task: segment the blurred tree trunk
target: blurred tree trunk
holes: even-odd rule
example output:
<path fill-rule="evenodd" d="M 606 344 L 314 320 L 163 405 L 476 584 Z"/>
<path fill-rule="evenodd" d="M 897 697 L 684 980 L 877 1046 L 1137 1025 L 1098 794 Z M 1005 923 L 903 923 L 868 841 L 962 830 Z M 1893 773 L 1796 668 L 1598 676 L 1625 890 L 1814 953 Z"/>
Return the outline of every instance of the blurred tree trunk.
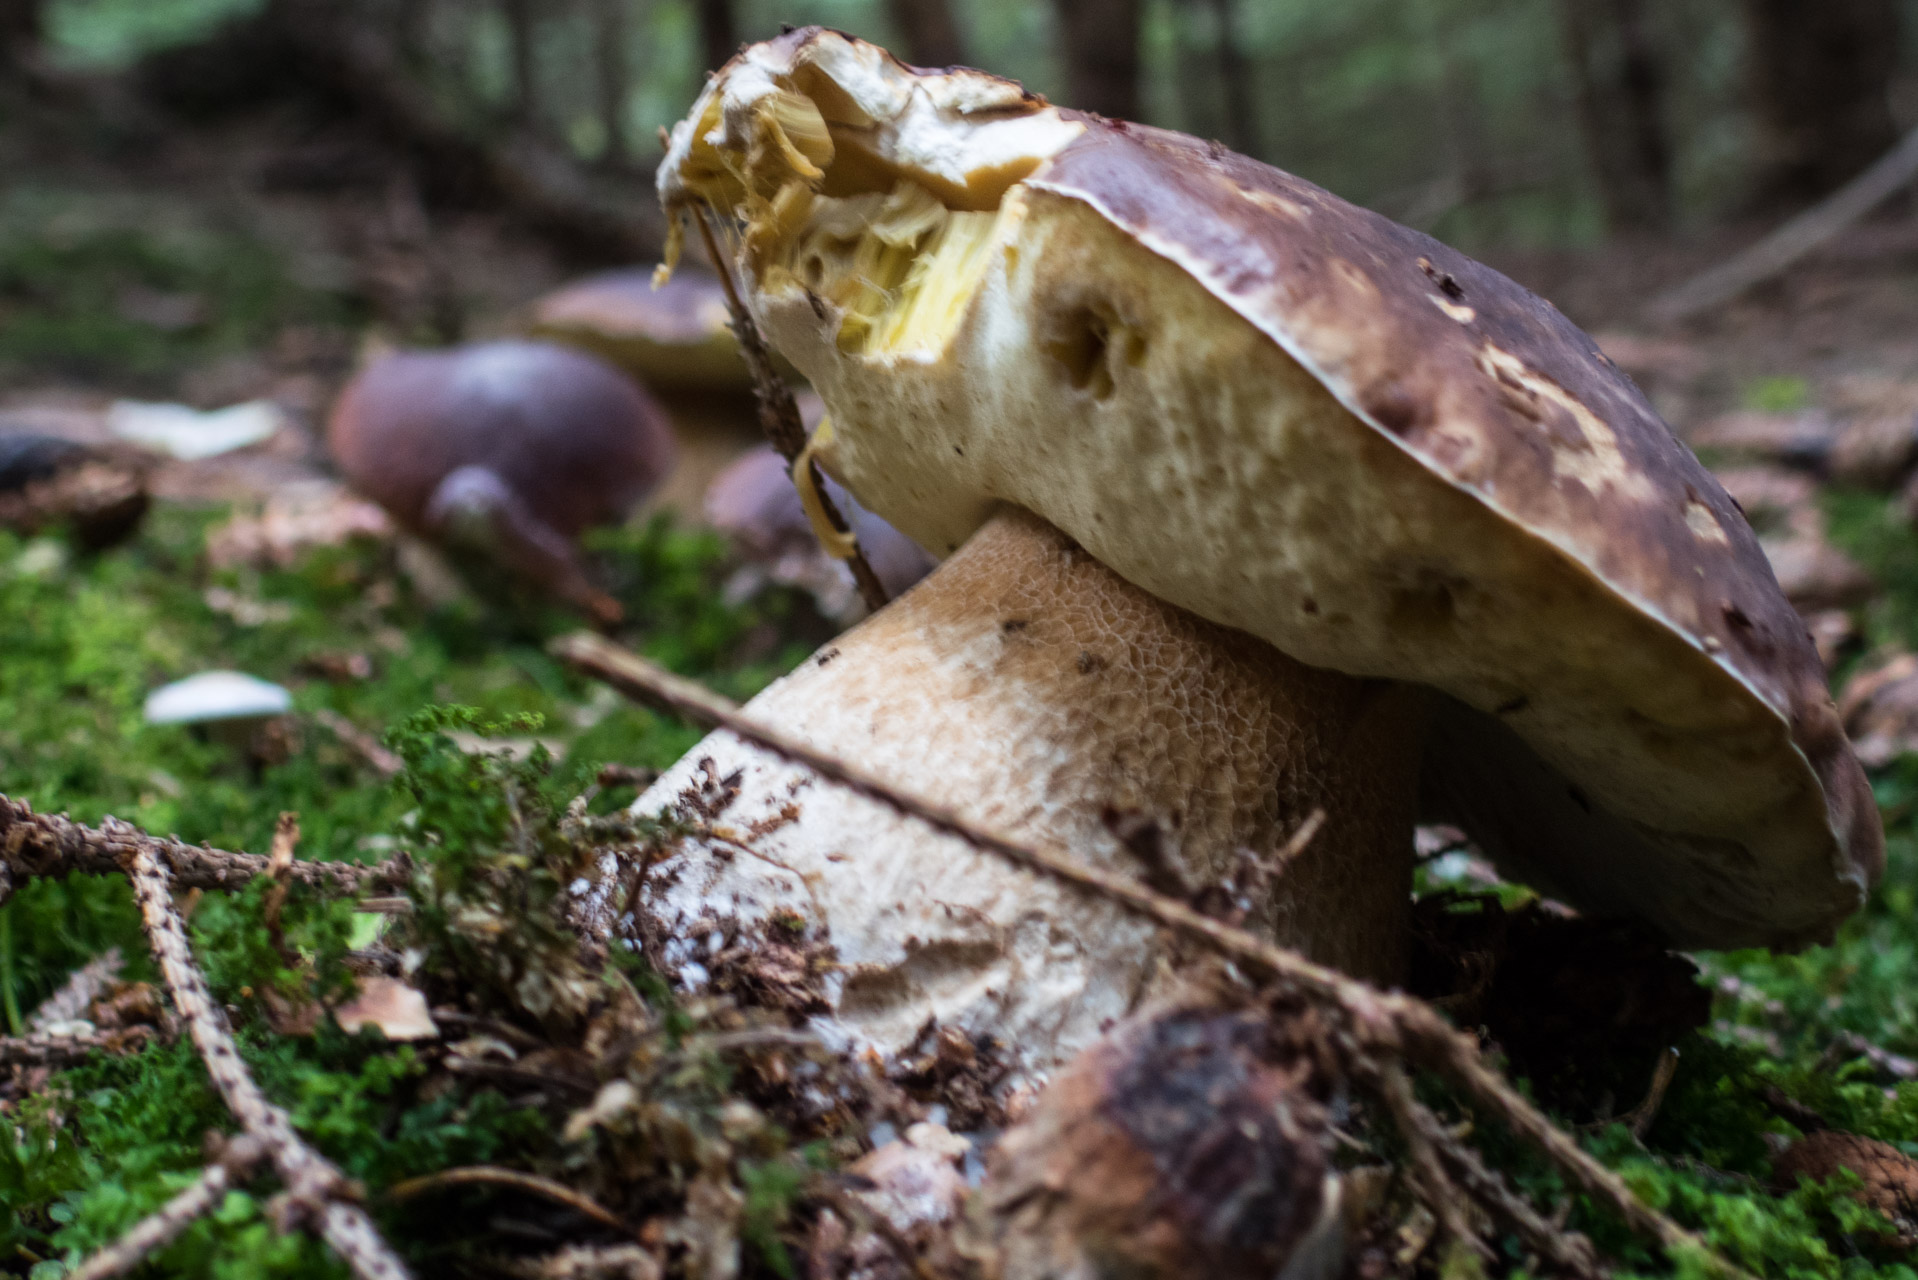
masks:
<path fill-rule="evenodd" d="M 916 65 L 934 68 L 966 64 L 966 57 L 963 39 L 948 0 L 887 0 L 887 11 L 903 42 L 906 59 Z"/>
<path fill-rule="evenodd" d="M 535 41 L 534 0 L 503 0 L 503 15 L 507 24 L 513 82 L 513 98 L 512 113 L 517 122 L 528 126 L 536 119 L 537 95 L 535 64 Z"/>
<path fill-rule="evenodd" d="M 1824 194 L 1858 173 L 1896 143 L 1898 133 L 1887 98 L 1898 57 L 1898 0 L 1742 0 L 1749 45 L 1749 95 L 1761 139 L 1757 195 L 1760 204 L 1800 204 Z"/>
<path fill-rule="evenodd" d="M 626 125 L 626 109 L 631 87 L 626 45 L 627 35 L 625 0 L 591 0 L 595 49 L 598 112 L 606 137 L 604 161 L 614 164 L 622 163 L 631 155 Z"/>
<path fill-rule="evenodd" d="M 1207 0 L 1214 14 L 1217 68 L 1224 104 L 1225 123 L 1223 141 L 1236 152 L 1257 157 L 1261 148 L 1249 63 L 1244 54 L 1237 24 L 1235 0 Z"/>
<path fill-rule="evenodd" d="M 707 72 L 716 70 L 732 58 L 737 51 L 739 42 L 731 0 L 697 0 L 697 16 L 702 52 Z"/>
<path fill-rule="evenodd" d="M 1061 50 L 1066 65 L 1068 106 L 1119 119 L 1137 120 L 1139 109 L 1141 0 L 1055 0 Z"/>
<path fill-rule="evenodd" d="M 1559 0 L 1560 23 L 1574 75 L 1575 97 L 1587 152 L 1596 171 L 1609 224 L 1616 230 L 1655 229 L 1668 223 L 1671 211 L 1671 152 L 1664 119 L 1665 70 L 1645 16 L 1643 0 Z"/>
<path fill-rule="evenodd" d="M 0 0 L 0 61 L 9 61 L 29 52 L 39 44 L 43 34 L 43 0 Z"/>

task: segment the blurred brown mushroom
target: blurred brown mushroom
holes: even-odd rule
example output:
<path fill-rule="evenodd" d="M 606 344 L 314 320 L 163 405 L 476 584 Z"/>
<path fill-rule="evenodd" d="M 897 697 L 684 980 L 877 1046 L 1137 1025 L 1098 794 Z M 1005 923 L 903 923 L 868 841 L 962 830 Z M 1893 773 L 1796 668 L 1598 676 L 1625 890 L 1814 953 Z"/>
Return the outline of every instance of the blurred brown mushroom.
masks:
<path fill-rule="evenodd" d="M 652 268 L 615 270 L 593 275 L 560 289 L 537 303 L 532 326 L 535 335 L 591 351 L 638 378 L 665 406 L 679 444 L 680 463 L 655 497 L 655 504 L 695 517 L 706 489 L 720 470 L 763 439 L 751 390 L 752 382 L 732 331 L 722 285 L 711 271 L 693 265 L 655 289 Z"/>
<path fill-rule="evenodd" d="M 1918 1245 L 1918 1162 L 1891 1144 L 1863 1136 L 1835 1130 L 1817 1130 L 1794 1141 L 1774 1160 L 1773 1181 L 1781 1192 L 1795 1191 L 1801 1180 L 1824 1182 L 1844 1171 L 1856 1175 L 1862 1184 L 1851 1194 L 1858 1201 L 1889 1219 L 1894 1246 L 1906 1250 Z"/>
<path fill-rule="evenodd" d="M 1339 1274 L 1344 1248 L 1339 1179 L 1325 1157 L 1328 1134 L 1320 1080 L 1295 1048 L 1275 1044 L 1272 1025 L 1257 1014 L 1187 1006 L 1131 1017 L 1085 1051 L 1045 1090 L 1030 1113 L 1003 1135 L 989 1153 L 981 1206 L 999 1275 L 1010 1280 L 1123 1276 L 1154 1280 L 1201 1276 L 1216 1280 L 1325 1279 Z"/>
<path fill-rule="evenodd" d="M 716 477 L 705 495 L 706 521 L 731 538 L 737 547 L 770 581 L 809 590 L 826 616 L 845 620 L 864 612 L 852 576 L 842 561 L 835 560 L 823 549 L 792 480 L 789 465 L 773 448 L 762 445 L 741 456 Z M 897 596 L 925 576 L 935 565 L 931 557 L 890 525 L 864 509 L 840 485 L 828 479 L 825 488 L 849 522 L 863 552 L 890 596 Z"/>
<path fill-rule="evenodd" d="M 87 445 L 63 437 L 27 431 L 0 431 L 0 527 L 29 535 L 51 527 L 68 527 L 79 546 L 99 550 L 124 540 L 136 530 L 150 505 L 145 466 L 130 449 Z"/>
<path fill-rule="evenodd" d="M 573 540 L 587 528 L 619 521 L 663 479 L 673 466 L 674 443 L 660 407 L 631 380 L 591 355 L 553 344 L 508 340 L 438 352 L 406 352 L 379 359 L 360 372 L 342 392 L 329 419 L 329 446 L 351 484 L 384 506 L 402 527 L 442 542 L 482 550 L 525 581 L 539 585 L 606 622 L 619 618 L 619 606 L 586 579 Z"/>
<path fill-rule="evenodd" d="M 729 326 L 729 315 L 722 287 L 711 271 L 691 266 L 656 288 L 651 267 L 605 271 L 579 280 L 543 298 L 535 307 L 532 329 L 536 336 L 585 348 L 634 375 L 656 392 L 689 390 L 750 391 L 751 377 Z"/>

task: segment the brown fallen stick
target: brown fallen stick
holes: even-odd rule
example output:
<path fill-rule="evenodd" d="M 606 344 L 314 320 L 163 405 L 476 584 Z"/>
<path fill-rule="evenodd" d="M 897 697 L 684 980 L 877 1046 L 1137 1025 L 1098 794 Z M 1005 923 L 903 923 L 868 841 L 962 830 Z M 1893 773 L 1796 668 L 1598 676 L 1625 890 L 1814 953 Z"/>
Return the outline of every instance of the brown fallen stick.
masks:
<path fill-rule="evenodd" d="M 1098 895 L 1339 1012 L 1354 1046 L 1389 1060 L 1401 1058 L 1434 1071 L 1545 1154 L 1580 1189 L 1611 1208 L 1634 1232 L 1670 1251 L 1684 1251 L 1703 1258 L 1721 1275 L 1743 1274 L 1712 1253 L 1703 1240 L 1637 1198 L 1621 1177 L 1590 1155 L 1484 1061 L 1475 1040 L 1453 1028 L 1436 1009 L 1413 997 L 1382 991 L 1199 912 L 1184 903 L 1132 881 L 1091 868 L 1054 851 L 1030 847 L 983 829 L 947 808 L 908 795 L 878 777 L 742 714 L 738 705 L 597 635 L 583 632 L 559 637 L 548 647 L 555 656 L 641 702 L 710 728 L 721 728 L 832 781 L 1027 870 Z"/>
<path fill-rule="evenodd" d="M 495 1166 L 467 1166 L 407 1179 L 393 1185 L 385 1192 L 387 1199 L 403 1202 L 426 1192 L 444 1187 L 484 1185 L 505 1187 L 538 1196 L 571 1209 L 603 1226 L 637 1238 L 636 1229 L 592 1198 L 562 1183 L 521 1171 Z"/>
<path fill-rule="evenodd" d="M 357 1204 L 348 1202 L 355 1190 L 339 1169 L 300 1138 L 285 1111 L 269 1101 L 251 1076 L 238 1052 L 223 1009 L 215 1002 L 191 953 L 183 921 L 173 903 L 171 877 L 154 842 L 123 823 L 108 818 L 104 834 L 126 851 L 124 865 L 140 907 L 143 927 L 176 1009 L 184 1020 L 219 1095 L 247 1133 L 260 1142 L 284 1184 L 289 1201 L 317 1220 L 317 1232 L 361 1280 L 404 1280 L 410 1274 Z"/>
<path fill-rule="evenodd" d="M 703 209 L 696 209 L 694 218 L 709 256 L 721 282 L 739 347 L 752 375 L 762 431 L 790 466 L 797 466 L 808 441 L 792 391 L 776 370 L 764 339 L 739 296 Z M 876 612 L 888 602 L 888 593 L 858 545 L 849 523 L 825 488 L 816 463 L 808 462 L 812 486 L 823 514 L 834 530 L 852 540 L 852 550 L 846 561 L 868 610 Z"/>
<path fill-rule="evenodd" d="M 187 845 L 176 839 L 159 839 L 121 822 L 94 829 L 63 816 L 35 814 L 27 803 L 0 795 L 0 869 L 6 873 L 9 897 L 11 887 L 29 878 L 62 878 L 74 874 L 120 874 L 135 849 L 149 851 L 166 870 L 172 882 L 185 888 L 235 889 L 269 869 L 267 857 Z M 335 893 L 352 893 L 405 880 L 405 863 L 391 860 L 370 865 L 335 862 L 293 861 L 286 870 L 287 881 Z"/>
<path fill-rule="evenodd" d="M 124 960 L 118 947 L 112 947 L 93 960 L 71 973 L 66 981 L 40 1004 L 29 1017 L 25 1028 L 28 1038 L 44 1035 L 53 1027 L 85 1017 L 92 1004 L 116 979 L 124 966 Z"/>
<path fill-rule="evenodd" d="M 144 1037 L 122 1033 L 105 1034 L 95 1033 L 84 1035 L 56 1035 L 38 1034 L 21 1037 L 0 1037 L 0 1066 L 49 1067 L 63 1067 L 77 1064 L 96 1053 L 119 1051 L 138 1045 Z"/>
<path fill-rule="evenodd" d="M 154 1253 L 167 1246 L 198 1219 L 217 1208 L 229 1190 L 241 1182 L 266 1155 L 262 1143 L 247 1134 L 228 1142 L 219 1160 L 205 1168 L 196 1180 L 170 1199 L 165 1205 L 126 1231 L 118 1240 L 97 1252 L 69 1274 L 67 1280 L 105 1280 L 131 1272 Z"/>

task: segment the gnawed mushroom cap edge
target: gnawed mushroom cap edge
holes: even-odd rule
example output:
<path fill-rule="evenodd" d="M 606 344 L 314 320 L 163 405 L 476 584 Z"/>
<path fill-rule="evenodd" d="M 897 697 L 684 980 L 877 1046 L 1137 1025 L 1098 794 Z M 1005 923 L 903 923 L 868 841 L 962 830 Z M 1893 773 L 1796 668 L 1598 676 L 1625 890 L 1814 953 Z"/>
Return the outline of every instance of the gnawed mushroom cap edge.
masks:
<path fill-rule="evenodd" d="M 1820 845 L 1829 883 L 1820 903 L 1785 903 L 1771 933 L 1759 919 L 1688 924 L 1668 913 L 1658 922 L 1681 940 L 1704 945 L 1799 944 L 1823 935 L 1857 904 L 1882 865 L 1882 837 L 1868 787 L 1841 731 L 1814 651 L 1735 506 L 1594 343 L 1549 305 L 1484 265 L 1280 171 L 1183 136 L 1053 109 L 1015 86 L 977 72 L 916 73 L 871 46 L 812 28 L 749 49 L 710 83 L 691 117 L 676 129 L 659 184 L 669 208 L 695 198 L 680 179 L 701 121 L 718 142 L 746 136 L 753 102 L 783 86 L 828 78 L 844 99 L 828 113 L 888 122 L 887 153 L 902 168 L 926 166 L 949 192 L 976 190 L 969 165 L 1007 175 L 1020 167 L 1014 152 L 1037 158 L 1017 181 L 1022 191 L 1076 202 L 1187 275 L 1290 356 L 1354 416 L 1438 478 L 1579 569 L 1609 596 L 1680 641 L 1700 671 L 1770 714 L 1770 768 L 1787 752 L 1807 785 L 1791 839 Z M 1465 738 L 1498 738 L 1478 717 L 1526 730 L 1522 690 L 1459 712 Z M 1623 821 L 1594 846 L 1599 857 L 1607 840 L 1685 843 L 1684 833 L 1642 831 Z M 1718 851 L 1728 875 L 1750 851 Z M 1655 749 L 1661 726 L 1651 719 L 1642 745 Z"/>

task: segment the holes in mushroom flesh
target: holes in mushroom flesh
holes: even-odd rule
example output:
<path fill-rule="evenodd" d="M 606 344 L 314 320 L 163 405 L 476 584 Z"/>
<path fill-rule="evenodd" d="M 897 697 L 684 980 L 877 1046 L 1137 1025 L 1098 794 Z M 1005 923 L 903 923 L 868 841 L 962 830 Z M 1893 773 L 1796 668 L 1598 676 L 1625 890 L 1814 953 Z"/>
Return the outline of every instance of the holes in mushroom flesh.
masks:
<path fill-rule="evenodd" d="M 1146 340 L 1139 328 L 1123 321 L 1112 308 L 1102 303 L 1089 303 L 1073 307 L 1053 318 L 1045 328 L 1047 335 L 1042 341 L 1042 350 L 1062 367 L 1072 387 L 1102 401 L 1115 390 L 1117 374 L 1122 366 L 1138 367 L 1144 360 Z"/>
<path fill-rule="evenodd" d="M 1411 580 L 1395 587 L 1390 593 L 1387 622 L 1395 631 L 1428 636 L 1450 630 L 1457 621 L 1459 613 L 1459 597 L 1470 585 L 1452 576 L 1427 567 L 1412 575 Z"/>

